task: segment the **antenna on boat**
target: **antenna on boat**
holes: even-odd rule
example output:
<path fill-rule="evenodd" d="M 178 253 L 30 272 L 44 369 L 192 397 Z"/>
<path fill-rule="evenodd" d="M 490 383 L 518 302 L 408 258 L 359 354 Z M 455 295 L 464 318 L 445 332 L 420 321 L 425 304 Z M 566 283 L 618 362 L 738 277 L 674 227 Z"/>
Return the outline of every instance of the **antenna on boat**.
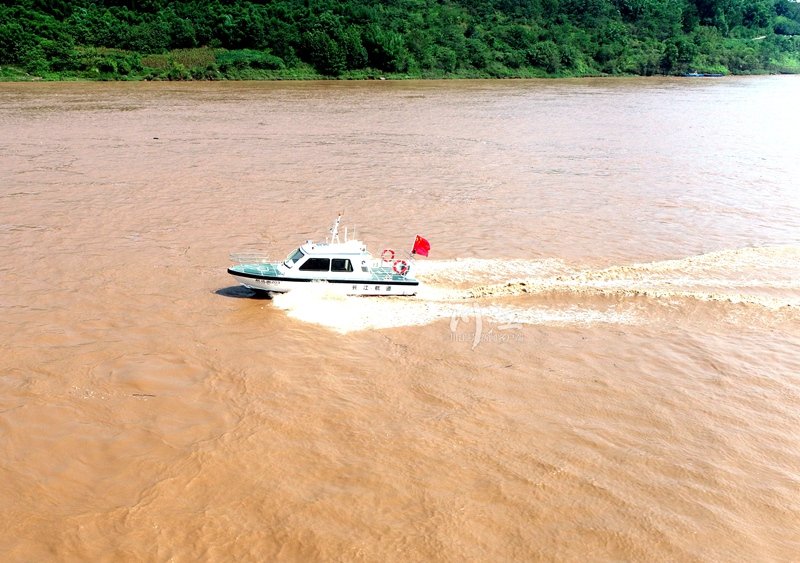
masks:
<path fill-rule="evenodd" d="M 342 212 L 340 212 L 337 217 L 332 228 L 330 229 L 331 235 L 331 244 L 336 243 L 340 243 L 338 233 L 338 229 L 342 214 Z"/>

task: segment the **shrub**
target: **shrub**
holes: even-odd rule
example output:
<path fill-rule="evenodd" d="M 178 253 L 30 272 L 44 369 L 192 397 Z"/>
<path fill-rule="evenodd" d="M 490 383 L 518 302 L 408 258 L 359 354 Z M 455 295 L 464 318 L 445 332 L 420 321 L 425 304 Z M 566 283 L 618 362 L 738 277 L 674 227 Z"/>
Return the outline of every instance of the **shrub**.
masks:
<path fill-rule="evenodd" d="M 800 35 L 800 23 L 782 16 L 776 17 L 773 25 L 775 33 L 781 35 Z"/>
<path fill-rule="evenodd" d="M 342 73 L 347 67 L 347 63 L 346 52 L 340 47 L 338 43 L 322 30 L 318 30 L 304 34 L 304 47 L 310 61 L 320 73 L 328 75 L 337 75 Z"/>
<path fill-rule="evenodd" d="M 408 53 L 402 35 L 391 31 L 387 31 L 374 24 L 369 26 L 364 37 L 364 45 L 368 54 L 368 61 L 370 66 L 386 71 L 395 72 L 404 72 L 408 65 Z"/>
<path fill-rule="evenodd" d="M 545 41 L 536 44 L 528 50 L 528 57 L 530 64 L 544 69 L 549 73 L 556 73 L 560 68 L 562 55 L 558 46 L 553 41 Z"/>
<path fill-rule="evenodd" d="M 104 58 L 98 63 L 97 68 L 100 73 L 108 74 L 112 74 L 117 72 L 117 66 L 115 61 L 111 59 Z"/>
<path fill-rule="evenodd" d="M 167 78 L 170 80 L 178 81 L 191 79 L 191 75 L 183 65 L 179 63 L 173 63 L 173 65 L 170 69 L 167 74 Z"/>

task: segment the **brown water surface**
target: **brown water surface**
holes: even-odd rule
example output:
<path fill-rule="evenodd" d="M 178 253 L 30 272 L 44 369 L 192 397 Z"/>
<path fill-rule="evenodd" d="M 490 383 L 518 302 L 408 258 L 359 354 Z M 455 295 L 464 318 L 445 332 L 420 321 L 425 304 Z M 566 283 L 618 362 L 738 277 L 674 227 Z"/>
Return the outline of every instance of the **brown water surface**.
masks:
<path fill-rule="evenodd" d="M 796 107 L 800 76 L 752 78 L 346 83 L 272 83 L 0 84 L 0 549 L 3 561 L 397 561 L 699 561 L 797 561 L 800 545 L 800 120 Z M 321 239 L 340 210 L 371 250 L 409 246 L 417 232 L 432 242 L 431 258 L 418 260 L 413 273 L 426 285 L 415 298 L 347 298 L 320 286 L 270 299 L 256 298 L 225 273 L 229 251 L 269 250 L 277 260 L 306 239 Z"/>

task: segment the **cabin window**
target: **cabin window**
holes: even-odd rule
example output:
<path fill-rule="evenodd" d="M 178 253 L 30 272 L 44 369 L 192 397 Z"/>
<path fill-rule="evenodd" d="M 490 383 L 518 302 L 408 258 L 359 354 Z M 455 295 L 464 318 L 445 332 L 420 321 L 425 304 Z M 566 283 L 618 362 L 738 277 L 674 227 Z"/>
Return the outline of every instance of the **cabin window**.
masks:
<path fill-rule="evenodd" d="M 301 265 L 299 269 L 302 271 L 328 271 L 330 267 L 330 259 L 326 258 L 309 258 L 306 262 Z"/>
<path fill-rule="evenodd" d="M 300 249 L 296 249 L 296 250 L 289 254 L 289 255 L 284 263 L 286 267 L 290 268 L 302 258 L 304 254 Z"/>
<path fill-rule="evenodd" d="M 331 267 L 331 271 L 338 272 L 352 272 L 353 268 L 350 259 L 332 259 Z"/>

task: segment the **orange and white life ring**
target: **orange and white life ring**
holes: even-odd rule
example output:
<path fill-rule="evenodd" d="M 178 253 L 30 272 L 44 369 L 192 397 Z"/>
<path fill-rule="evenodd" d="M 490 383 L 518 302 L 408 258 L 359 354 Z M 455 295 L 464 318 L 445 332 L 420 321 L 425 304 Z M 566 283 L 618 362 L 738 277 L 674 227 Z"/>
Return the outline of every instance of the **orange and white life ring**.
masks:
<path fill-rule="evenodd" d="M 384 249 L 382 252 L 381 256 L 381 260 L 384 262 L 390 262 L 394 260 L 395 256 L 395 251 L 391 249 Z M 390 254 L 389 258 L 387 259 L 385 255 Z"/>
<path fill-rule="evenodd" d="M 409 268 L 408 261 L 400 259 L 395 261 L 394 260 L 393 269 L 397 274 L 404 275 L 408 272 Z"/>

